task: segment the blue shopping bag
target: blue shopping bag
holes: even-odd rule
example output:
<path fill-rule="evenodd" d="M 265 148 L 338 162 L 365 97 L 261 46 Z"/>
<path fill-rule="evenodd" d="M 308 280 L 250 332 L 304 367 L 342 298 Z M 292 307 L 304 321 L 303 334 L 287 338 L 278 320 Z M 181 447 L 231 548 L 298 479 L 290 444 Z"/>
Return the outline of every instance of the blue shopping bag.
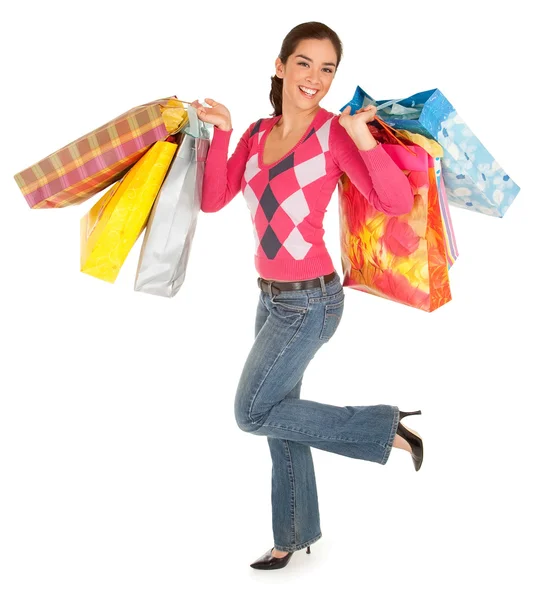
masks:
<path fill-rule="evenodd" d="M 343 111 L 350 104 L 352 114 L 357 110 L 369 104 L 377 105 L 378 109 L 377 116 L 384 122 L 397 129 L 402 129 L 429 137 L 437 141 L 444 148 L 444 155 L 442 159 L 442 173 L 449 202 L 454 205 L 488 215 L 502 217 L 521 189 L 504 170 L 463 121 L 454 108 L 439 89 L 434 89 L 421 92 L 404 99 L 376 101 L 358 86 L 352 100 L 339 110 Z"/>

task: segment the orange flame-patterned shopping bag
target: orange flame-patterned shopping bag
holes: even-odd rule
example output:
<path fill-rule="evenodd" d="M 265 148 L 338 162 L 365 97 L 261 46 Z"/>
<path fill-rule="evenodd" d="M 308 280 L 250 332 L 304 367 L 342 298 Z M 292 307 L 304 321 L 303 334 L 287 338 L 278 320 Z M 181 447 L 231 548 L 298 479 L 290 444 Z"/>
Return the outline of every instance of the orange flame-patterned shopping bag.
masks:
<path fill-rule="evenodd" d="M 398 216 L 391 216 L 376 210 L 353 184 L 344 172 L 338 182 L 340 226 L 341 260 L 344 275 L 343 286 L 366 292 L 430 312 L 451 300 L 445 239 L 433 157 L 420 146 L 412 143 L 408 140 L 401 141 L 386 128 L 382 129 L 369 125 L 371 132 L 407 177 L 414 194 L 414 205 L 409 213 Z"/>

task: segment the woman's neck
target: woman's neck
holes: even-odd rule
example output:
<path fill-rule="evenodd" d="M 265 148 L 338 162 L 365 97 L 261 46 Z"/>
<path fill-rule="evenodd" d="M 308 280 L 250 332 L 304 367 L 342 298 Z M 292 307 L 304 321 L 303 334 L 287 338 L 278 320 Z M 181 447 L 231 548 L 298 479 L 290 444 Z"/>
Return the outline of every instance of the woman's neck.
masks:
<path fill-rule="evenodd" d="M 308 110 L 300 111 L 295 107 L 283 107 L 281 117 L 274 126 L 275 132 L 280 139 L 284 139 L 293 134 L 301 130 L 304 131 L 319 111 L 322 108 L 318 105 Z"/>

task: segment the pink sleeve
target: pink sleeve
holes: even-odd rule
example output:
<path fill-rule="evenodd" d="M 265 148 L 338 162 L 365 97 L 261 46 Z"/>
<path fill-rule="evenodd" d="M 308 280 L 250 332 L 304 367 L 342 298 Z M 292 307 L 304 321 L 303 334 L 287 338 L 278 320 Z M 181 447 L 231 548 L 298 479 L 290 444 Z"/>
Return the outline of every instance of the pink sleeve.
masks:
<path fill-rule="evenodd" d="M 228 204 L 240 191 L 242 177 L 245 167 L 249 151 L 249 138 L 253 125 L 252 123 L 241 137 L 233 154 L 228 161 L 228 151 L 231 134 L 233 130 L 225 131 L 214 126 L 213 137 L 208 151 L 203 178 L 201 208 L 202 212 L 217 212 Z"/>
<path fill-rule="evenodd" d="M 347 175 L 355 186 L 377 210 L 388 215 L 397 215 L 409 213 L 413 209 L 414 196 L 409 182 L 405 174 L 386 152 L 383 145 L 379 144 L 374 148 L 365 151 L 359 150 L 352 139 L 342 125 L 338 122 L 338 118 L 334 118 L 330 128 L 329 149 L 334 161 L 338 168 Z"/>

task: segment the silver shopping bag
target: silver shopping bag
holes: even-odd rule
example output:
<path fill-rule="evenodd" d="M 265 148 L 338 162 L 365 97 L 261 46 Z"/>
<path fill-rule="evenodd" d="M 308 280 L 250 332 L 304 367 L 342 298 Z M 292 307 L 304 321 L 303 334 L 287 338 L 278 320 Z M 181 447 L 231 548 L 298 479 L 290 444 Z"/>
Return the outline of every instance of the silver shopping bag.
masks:
<path fill-rule="evenodd" d="M 150 213 L 141 249 L 134 287 L 135 291 L 139 291 L 165 297 L 174 297 L 184 281 L 198 214 L 200 210 L 203 178 L 206 159 L 210 143 L 210 126 L 198 119 L 196 111 L 191 105 L 187 105 L 189 122 L 180 133 L 181 142 Z"/>

